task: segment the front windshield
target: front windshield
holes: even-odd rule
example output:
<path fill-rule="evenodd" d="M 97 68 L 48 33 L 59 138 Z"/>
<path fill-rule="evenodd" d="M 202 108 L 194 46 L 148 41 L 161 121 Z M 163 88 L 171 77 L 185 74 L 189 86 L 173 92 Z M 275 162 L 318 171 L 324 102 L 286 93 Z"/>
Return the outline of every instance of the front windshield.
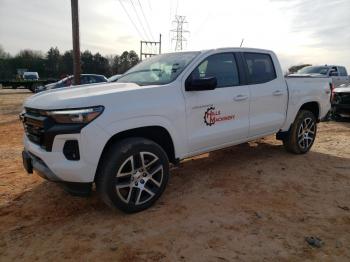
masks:
<path fill-rule="evenodd" d="M 167 84 L 171 82 L 177 78 L 177 77 L 184 69 L 200 52 L 181 52 L 179 53 L 173 53 L 158 55 L 145 60 L 132 68 L 117 80 L 118 83 L 135 83 L 139 85 L 160 85 Z"/>
<path fill-rule="evenodd" d="M 319 74 L 326 75 L 328 71 L 328 67 L 320 66 L 308 66 L 303 68 L 298 71 L 299 74 Z"/>

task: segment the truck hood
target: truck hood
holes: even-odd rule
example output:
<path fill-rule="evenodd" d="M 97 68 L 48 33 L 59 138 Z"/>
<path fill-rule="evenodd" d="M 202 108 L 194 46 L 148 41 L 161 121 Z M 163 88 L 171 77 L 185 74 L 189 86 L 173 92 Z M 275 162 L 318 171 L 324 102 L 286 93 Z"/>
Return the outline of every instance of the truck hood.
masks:
<path fill-rule="evenodd" d="M 350 86 L 346 87 L 335 88 L 334 91 L 336 93 L 350 93 Z"/>
<path fill-rule="evenodd" d="M 86 107 L 99 105 L 103 105 L 104 97 L 119 93 L 129 92 L 135 90 L 139 90 L 146 89 L 153 86 L 140 86 L 136 84 L 132 83 L 105 83 L 107 84 L 89 85 L 79 86 L 54 89 L 42 92 L 34 95 L 28 98 L 24 103 L 24 107 L 47 110 L 57 109 Z"/>

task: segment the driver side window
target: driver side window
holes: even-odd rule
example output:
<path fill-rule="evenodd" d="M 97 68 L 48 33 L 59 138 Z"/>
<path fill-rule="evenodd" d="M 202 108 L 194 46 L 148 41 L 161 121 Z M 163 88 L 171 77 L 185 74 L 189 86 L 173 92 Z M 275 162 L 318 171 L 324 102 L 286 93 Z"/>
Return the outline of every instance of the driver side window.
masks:
<path fill-rule="evenodd" d="M 218 54 L 212 55 L 208 57 L 203 61 L 199 65 L 192 73 L 192 78 L 193 80 L 206 78 L 211 77 L 216 77 L 217 81 L 217 88 L 224 87 L 235 86 L 239 85 L 239 77 L 238 73 L 237 66 L 234 55 L 231 53 L 222 53 Z"/>

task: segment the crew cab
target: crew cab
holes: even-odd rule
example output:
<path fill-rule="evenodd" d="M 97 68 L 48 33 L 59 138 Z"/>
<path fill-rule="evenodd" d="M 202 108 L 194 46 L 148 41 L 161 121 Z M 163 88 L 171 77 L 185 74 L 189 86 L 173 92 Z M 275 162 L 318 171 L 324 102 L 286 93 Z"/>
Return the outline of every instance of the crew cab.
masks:
<path fill-rule="evenodd" d="M 30 97 L 24 102 L 24 111 L 21 115 L 25 129 L 23 159 L 25 169 L 31 174 L 33 170 L 46 179 L 62 183 L 75 193 L 90 192 L 93 184 L 105 203 L 113 207 L 117 207 L 126 212 L 136 212 L 149 207 L 160 197 L 166 186 L 169 176 L 169 163 L 176 164 L 182 159 L 274 134 L 281 140 L 288 151 L 297 154 L 303 154 L 309 151 L 315 141 L 318 121 L 326 115 L 330 108 L 330 78 L 284 78 L 278 59 L 272 51 L 246 48 L 223 48 L 196 52 L 184 52 L 164 54 L 152 57 L 135 66 L 118 79 L 115 83 L 58 89 L 43 92 Z"/>

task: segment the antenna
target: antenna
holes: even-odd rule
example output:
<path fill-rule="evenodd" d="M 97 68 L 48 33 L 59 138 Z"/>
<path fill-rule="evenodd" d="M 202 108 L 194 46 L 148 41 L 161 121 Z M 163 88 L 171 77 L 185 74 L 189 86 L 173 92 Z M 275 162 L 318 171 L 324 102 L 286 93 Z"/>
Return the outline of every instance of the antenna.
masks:
<path fill-rule="evenodd" d="M 240 47 L 242 47 L 244 40 L 244 38 L 242 38 L 241 42 Z"/>

